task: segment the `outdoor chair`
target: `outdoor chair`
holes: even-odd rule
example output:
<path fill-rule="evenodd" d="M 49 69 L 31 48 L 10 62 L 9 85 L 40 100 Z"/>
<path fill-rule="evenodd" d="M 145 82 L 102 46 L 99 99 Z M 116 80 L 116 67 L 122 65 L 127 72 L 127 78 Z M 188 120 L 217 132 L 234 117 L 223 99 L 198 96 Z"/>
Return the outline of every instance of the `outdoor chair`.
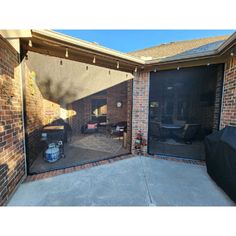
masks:
<path fill-rule="evenodd" d="M 173 124 L 173 121 L 172 116 L 162 116 L 161 123 L 169 124 Z"/>
<path fill-rule="evenodd" d="M 184 128 L 180 130 L 175 131 L 173 134 L 176 139 L 183 141 L 187 144 L 192 144 L 192 141 L 195 139 L 198 132 L 201 126 L 200 124 L 185 124 Z"/>
<path fill-rule="evenodd" d="M 81 127 L 81 133 L 84 134 L 90 134 L 97 133 L 98 131 L 98 123 L 96 122 L 91 121 Z"/>
<path fill-rule="evenodd" d="M 127 131 L 127 122 L 125 121 L 121 121 L 123 122 L 119 122 L 111 126 L 110 131 L 111 136 L 115 136 L 121 138 L 119 137 L 123 137 L 123 133 Z"/>
<path fill-rule="evenodd" d="M 177 125 L 179 125 L 183 126 L 187 123 L 186 122 L 185 120 L 179 120 L 175 119 L 173 123 Z"/>

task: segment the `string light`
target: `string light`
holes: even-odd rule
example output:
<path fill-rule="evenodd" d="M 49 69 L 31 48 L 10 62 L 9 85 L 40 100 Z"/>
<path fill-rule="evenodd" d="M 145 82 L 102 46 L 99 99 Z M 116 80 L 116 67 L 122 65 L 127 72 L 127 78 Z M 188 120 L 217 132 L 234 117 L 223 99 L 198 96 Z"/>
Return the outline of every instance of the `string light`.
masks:
<path fill-rule="evenodd" d="M 119 61 L 117 61 L 117 69 L 119 69 Z"/>
<path fill-rule="evenodd" d="M 134 72 L 137 73 L 138 68 L 136 66 Z"/>
<path fill-rule="evenodd" d="M 155 74 L 157 71 L 156 67 L 154 70 Z"/>
<path fill-rule="evenodd" d="M 93 61 L 94 65 L 96 62 L 96 57 L 94 56 Z"/>
<path fill-rule="evenodd" d="M 177 67 L 177 70 L 181 69 L 179 68 L 181 67 Z"/>
<path fill-rule="evenodd" d="M 69 57 L 68 48 L 66 48 L 66 50 L 65 57 L 68 58 Z"/>
<path fill-rule="evenodd" d="M 232 53 L 231 51 L 230 56 L 233 57 L 234 55 L 233 51 Z"/>
<path fill-rule="evenodd" d="M 29 40 L 29 45 L 28 43 L 29 47 L 32 47 L 32 42 L 33 41 Z"/>
<path fill-rule="evenodd" d="M 207 66 L 210 66 L 210 63 L 207 63 Z"/>

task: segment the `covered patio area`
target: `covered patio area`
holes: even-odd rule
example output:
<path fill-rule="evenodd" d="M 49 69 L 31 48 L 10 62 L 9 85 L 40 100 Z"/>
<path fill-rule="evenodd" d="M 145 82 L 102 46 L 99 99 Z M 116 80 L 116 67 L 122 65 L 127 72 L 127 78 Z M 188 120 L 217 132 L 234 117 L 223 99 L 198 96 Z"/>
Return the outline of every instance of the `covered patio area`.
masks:
<path fill-rule="evenodd" d="M 22 40 L 22 47 L 25 54 L 23 60 L 25 109 L 24 114 L 26 122 L 26 143 L 28 175 L 71 167 L 130 153 L 131 149 L 132 86 L 133 72 L 138 65 L 133 62 L 129 63 L 123 59 L 119 59 L 114 55 L 115 61 L 105 57 L 104 53 L 100 54 L 91 51 L 101 47 L 94 44 L 85 44 L 88 49 L 85 53 L 84 42 L 74 41 L 57 33 L 34 31 L 30 46 L 27 40 Z M 60 41 L 62 36 L 63 43 Z"/>

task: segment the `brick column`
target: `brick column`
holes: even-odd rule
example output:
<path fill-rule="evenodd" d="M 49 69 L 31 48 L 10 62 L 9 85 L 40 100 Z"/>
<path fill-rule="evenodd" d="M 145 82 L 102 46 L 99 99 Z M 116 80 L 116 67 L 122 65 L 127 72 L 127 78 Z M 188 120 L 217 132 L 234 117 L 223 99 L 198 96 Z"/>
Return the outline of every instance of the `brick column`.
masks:
<path fill-rule="evenodd" d="M 217 73 L 216 90 L 215 98 L 213 120 L 213 130 L 216 131 L 219 129 L 220 120 L 221 104 L 222 98 L 223 80 L 223 65 L 221 66 L 219 66 L 217 70 L 218 70 Z"/>
<path fill-rule="evenodd" d="M 21 84 L 19 60 L 18 61 L 19 56 L 16 50 L 4 39 L 0 36 L 0 206 L 5 204 L 25 176 L 25 166 L 23 122 L 22 113 L 22 105 L 23 103 L 21 93 Z"/>
<path fill-rule="evenodd" d="M 229 57 L 226 63 L 225 68 L 224 80 L 223 91 L 223 101 L 222 105 L 221 122 L 221 129 L 225 127 L 227 125 L 236 126 L 236 56 L 232 57 Z"/>
<path fill-rule="evenodd" d="M 133 99 L 132 130 L 132 153 L 134 150 L 134 143 L 136 135 L 136 134 L 140 129 L 144 135 L 144 137 L 147 141 L 148 135 L 148 126 L 149 106 L 149 73 L 147 72 L 141 72 L 137 74 L 136 74 L 134 79 L 133 80 Z M 147 151 L 147 147 L 145 147 L 144 150 L 145 154 Z"/>
<path fill-rule="evenodd" d="M 132 110 L 133 102 L 132 104 L 133 92 L 133 80 L 129 80 L 128 82 L 127 80 L 127 147 L 131 152 L 132 146 Z"/>

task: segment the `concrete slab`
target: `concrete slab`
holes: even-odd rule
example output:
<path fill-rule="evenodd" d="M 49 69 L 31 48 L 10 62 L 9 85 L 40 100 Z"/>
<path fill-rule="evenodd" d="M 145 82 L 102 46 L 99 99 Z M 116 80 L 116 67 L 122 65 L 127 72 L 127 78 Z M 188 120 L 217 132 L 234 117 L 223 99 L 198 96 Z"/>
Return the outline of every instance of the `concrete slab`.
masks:
<path fill-rule="evenodd" d="M 152 196 L 155 205 L 172 206 L 220 206 L 235 205 L 228 197 L 211 179 L 208 175 L 205 166 L 195 165 L 186 163 L 174 162 L 159 160 L 152 159 L 148 160 L 146 159 L 142 159 L 147 179 L 148 186 Z"/>
<path fill-rule="evenodd" d="M 32 182 L 23 183 L 16 192 L 7 206 L 148 206 L 152 205 L 161 206 L 230 206 L 234 204 L 221 189 L 219 189 L 206 173 L 206 168 L 201 166 L 151 158 L 147 157 L 134 157 L 132 158 L 92 168 Z"/>

